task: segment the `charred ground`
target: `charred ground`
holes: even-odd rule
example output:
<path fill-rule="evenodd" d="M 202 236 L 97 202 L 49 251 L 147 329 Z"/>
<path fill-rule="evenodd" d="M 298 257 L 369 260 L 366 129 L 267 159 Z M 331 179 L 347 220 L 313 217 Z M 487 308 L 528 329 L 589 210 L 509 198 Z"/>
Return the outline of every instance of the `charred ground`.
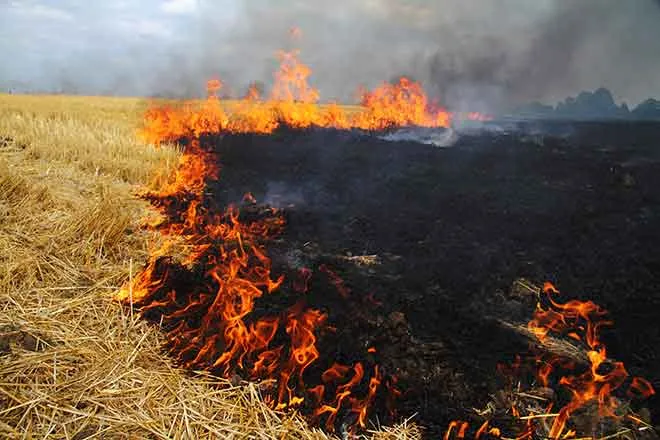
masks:
<path fill-rule="evenodd" d="M 660 328 L 657 324 L 660 297 L 660 123 L 567 123 L 518 123 L 514 130 L 485 130 L 464 135 L 449 149 L 408 142 L 390 142 L 357 132 L 329 130 L 279 131 L 270 135 L 225 135 L 202 140 L 215 146 L 222 167 L 220 180 L 208 187 L 211 198 L 219 207 L 240 201 L 244 193 L 251 192 L 258 202 L 283 208 L 287 222 L 285 233 L 270 250 L 275 270 L 286 273 L 293 284 L 303 268 L 312 268 L 308 302 L 327 311 L 336 332 L 321 338 L 320 351 L 347 362 L 370 346 L 376 347 L 375 359 L 387 373 L 399 376 L 399 415 L 417 414 L 430 434 L 443 432 L 449 419 L 465 418 L 466 408 L 483 406 L 490 393 L 497 391 L 496 365 L 526 350 L 527 340 L 500 323 L 526 323 L 535 301 L 510 295 L 511 285 L 518 278 L 554 281 L 566 298 L 590 298 L 610 311 L 616 327 L 604 334 L 611 357 L 624 361 L 631 374 L 644 376 L 660 387 Z M 264 312 L 289 302 L 285 295 L 260 301 Z M 660 405 L 656 396 L 648 403 L 657 425 Z M 338 288 L 327 289 L 334 281 L 333 272 L 344 281 Z"/>

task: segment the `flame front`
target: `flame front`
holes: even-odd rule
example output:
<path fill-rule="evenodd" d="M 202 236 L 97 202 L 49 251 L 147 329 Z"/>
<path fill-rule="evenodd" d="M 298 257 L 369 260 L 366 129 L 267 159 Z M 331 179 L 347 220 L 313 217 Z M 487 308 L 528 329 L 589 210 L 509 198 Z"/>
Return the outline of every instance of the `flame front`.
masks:
<path fill-rule="evenodd" d="M 189 102 L 179 107 L 167 106 L 156 106 L 148 111 L 145 120 L 144 138 L 153 143 L 176 141 L 183 138 L 191 138 L 204 133 L 272 133 L 282 125 L 299 129 L 313 126 L 345 129 L 380 130 L 404 126 L 449 127 L 453 118 L 452 114 L 431 102 L 420 84 L 404 77 L 393 83 L 384 83 L 373 91 L 360 90 L 360 106 L 349 111 L 334 103 L 319 104 L 320 93 L 308 83 L 312 70 L 299 60 L 299 51 L 279 51 L 280 68 L 273 75 L 274 82 L 269 99 L 263 100 L 255 85 L 250 86 L 245 96 L 238 101 L 222 102 L 217 96 L 223 85 L 219 79 L 208 82 L 209 97 L 204 103 Z M 478 113 L 460 114 L 460 118 L 483 121 L 489 118 Z"/>
<path fill-rule="evenodd" d="M 381 389 L 389 391 L 388 400 L 396 395 L 395 378 L 383 375 L 378 365 L 335 365 L 324 371 L 320 368 L 319 334 L 327 329 L 327 314 L 304 303 L 313 269 L 302 269 L 292 284 L 300 299 L 282 312 L 265 314 L 256 307 L 261 297 L 278 294 L 285 277 L 274 275 L 267 251 L 268 243 L 282 231 L 285 225 L 282 213 L 275 209 L 259 207 L 251 195 L 247 195 L 241 206 L 230 206 L 218 213 L 207 193 L 207 185 L 220 177 L 219 159 L 207 144 L 206 135 L 229 133 L 270 133 L 282 125 L 297 128 L 313 126 L 349 127 L 352 119 L 337 105 L 317 106 L 318 92 L 306 83 L 311 70 L 299 62 L 295 51 L 280 53 L 281 66 L 275 75 L 275 86 L 269 101 L 262 101 L 255 87 L 228 112 L 217 96 L 223 85 L 220 80 L 208 81 L 208 99 L 204 102 L 149 109 L 146 114 L 141 134 L 149 143 L 182 142 L 184 147 L 177 170 L 169 182 L 157 191 L 148 191 L 141 194 L 160 214 L 159 220 L 144 225 L 162 234 L 166 243 L 154 252 L 143 270 L 115 296 L 118 300 L 136 307 L 144 317 L 160 324 L 167 333 L 167 349 L 181 366 L 195 370 L 206 370 L 223 377 L 261 381 L 266 401 L 275 409 L 303 407 L 310 418 L 332 430 L 340 414 L 355 426 L 365 427 L 374 401 Z M 317 269 L 327 274 L 341 296 L 348 294 L 342 280 L 325 265 Z M 166 255 L 176 246 L 185 250 L 185 257 L 179 262 Z M 307 386 L 309 370 L 313 365 L 320 376 Z M 419 112 L 418 103 L 407 107 L 400 97 L 397 106 Z"/>
<path fill-rule="evenodd" d="M 306 375 L 320 363 L 319 334 L 328 328 L 325 312 L 306 306 L 304 299 L 313 269 L 303 268 L 292 286 L 301 299 L 280 314 L 257 313 L 256 305 L 263 296 L 277 294 L 285 278 L 274 275 L 266 246 L 286 226 L 282 214 L 276 209 L 258 208 L 248 196 L 245 206 L 230 206 L 218 213 L 205 193 L 208 183 L 220 177 L 218 157 L 202 140 L 204 135 L 230 133 L 271 133 L 283 126 L 296 128 L 325 127 L 383 130 L 401 126 L 448 127 L 455 116 L 430 102 L 420 84 L 404 78 L 361 93 L 361 106 L 350 113 L 336 104 L 318 105 L 319 92 L 307 83 L 312 70 L 299 61 L 297 51 L 280 53 L 281 68 L 274 75 L 274 85 L 270 98 L 264 101 L 254 86 L 241 101 L 224 104 L 217 96 L 223 85 L 219 79 L 208 81 L 208 98 L 204 102 L 151 108 L 146 112 L 142 135 L 151 144 L 186 140 L 177 171 L 162 189 L 141 194 L 160 213 L 160 220 L 145 225 L 165 236 L 165 245 L 154 252 L 142 271 L 116 295 L 118 300 L 136 306 L 142 315 L 161 324 L 167 333 L 167 348 L 182 366 L 192 369 L 203 369 L 228 378 L 235 376 L 264 382 L 265 400 L 276 409 L 305 406 L 311 419 L 332 430 L 340 414 L 351 414 L 355 425 L 365 427 L 378 393 L 386 389 L 388 402 L 398 394 L 395 377 L 385 375 L 378 365 L 336 363 L 321 372 L 313 387 L 306 384 Z M 547 306 L 539 305 L 528 327 L 541 344 L 553 334 L 568 337 L 585 346 L 590 367 L 580 374 L 570 374 L 574 366 L 557 357 L 540 356 L 537 360 L 537 381 L 547 387 L 554 381 L 569 391 L 571 399 L 560 408 L 548 435 L 551 439 L 569 438 L 576 433 L 567 429 L 574 411 L 596 401 L 601 417 L 615 417 L 619 401 L 613 394 L 627 383 L 628 375 L 623 363 L 610 361 L 600 337 L 600 328 L 611 323 L 603 319 L 606 311 L 590 301 L 572 301 L 562 304 L 555 301 L 556 288 L 546 283 Z M 629 397 L 643 398 L 655 393 L 651 385 L 643 378 L 632 378 L 628 386 Z M 342 298 L 349 298 L 350 291 L 329 267 L 317 268 L 326 274 Z M 446 438 L 465 438 L 469 427 L 466 422 L 455 422 L 448 428 Z M 485 421 L 476 432 L 476 437 L 504 437 L 499 428 Z M 175 244 L 186 250 L 186 258 L 180 262 L 166 256 Z M 530 438 L 535 432 L 531 419 L 517 438 Z M 473 113 L 467 119 L 483 120 L 487 117 Z M 376 347 L 368 347 L 364 353 L 377 353 Z M 564 372 L 558 380 L 552 376 Z"/>
<path fill-rule="evenodd" d="M 365 427 L 370 406 L 383 380 L 376 365 L 372 375 L 365 374 L 362 363 L 323 373 L 323 384 L 311 388 L 306 385 L 305 373 L 320 357 L 317 332 L 325 328 L 327 315 L 319 310 L 305 306 L 304 297 L 311 274 L 311 269 L 304 269 L 293 285 L 301 299 L 282 313 L 257 317 L 254 312 L 258 298 L 276 293 L 283 283 L 283 276 L 273 277 L 270 258 L 266 254 L 266 244 L 283 230 L 284 222 L 280 212 L 271 208 L 256 209 L 257 204 L 249 204 L 244 208 L 231 206 L 218 215 L 210 211 L 205 195 L 205 182 L 217 178 L 216 157 L 208 151 L 204 151 L 199 140 L 193 140 L 186 148 L 180 162 L 180 166 L 171 183 L 158 192 L 147 192 L 142 194 L 162 215 L 164 220 L 146 225 L 169 238 L 165 246 L 154 253 L 143 271 L 117 294 L 117 299 L 136 306 L 143 316 L 159 323 L 167 332 L 167 350 L 173 354 L 180 365 L 194 370 L 206 370 L 227 378 L 237 375 L 248 380 L 272 380 L 272 384 L 265 383 L 266 399 L 277 410 L 308 403 L 315 421 L 325 417 L 327 429 L 333 429 L 338 412 L 353 413 L 357 425 Z M 180 240 L 187 251 L 187 258 L 180 264 L 165 255 L 174 240 Z"/>

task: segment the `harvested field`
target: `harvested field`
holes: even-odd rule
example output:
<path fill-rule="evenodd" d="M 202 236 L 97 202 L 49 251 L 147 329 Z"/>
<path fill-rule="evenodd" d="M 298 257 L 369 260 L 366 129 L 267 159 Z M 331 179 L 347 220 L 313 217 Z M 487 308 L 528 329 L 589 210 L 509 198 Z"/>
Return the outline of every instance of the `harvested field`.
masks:
<path fill-rule="evenodd" d="M 220 380 L 203 375 L 193 376 L 174 367 L 161 349 L 163 337 L 157 327 L 151 326 L 111 300 L 111 294 L 129 280 L 146 259 L 149 245 L 157 245 L 157 238 L 140 230 L 140 221 L 147 213 L 146 204 L 133 196 L 143 186 L 159 187 L 168 177 L 180 154 L 171 146 L 155 149 L 136 140 L 135 131 L 146 105 L 138 99 L 52 96 L 4 96 L 0 97 L 0 326 L 0 436 L 4 438 L 259 438 L 324 439 L 330 436 L 310 428 L 298 415 L 273 412 L 261 402 L 257 387 L 247 384 L 231 384 L 220 390 L 212 385 Z M 397 428 L 372 433 L 373 439 L 418 438 L 418 428 L 405 424 Z"/>
<path fill-rule="evenodd" d="M 654 307 L 657 303 L 658 124 L 548 123 L 503 129 L 496 121 L 480 130 L 449 137 L 445 128 L 426 133 L 452 142 L 450 149 L 426 145 L 395 132 L 387 142 L 371 131 L 281 127 L 268 134 L 202 132 L 200 138 L 168 137 L 181 143 L 156 149 L 137 140 L 136 131 L 147 105 L 138 99 L 75 97 L 3 96 L 0 100 L 0 249 L 0 434 L 6 438 L 337 438 L 307 424 L 307 419 L 348 439 L 357 422 L 369 422 L 358 438 L 394 439 L 425 438 L 560 438 L 623 438 L 656 439 L 658 337 Z M 273 333 L 242 361 L 221 354 L 227 347 L 228 318 L 218 319 L 215 297 L 240 314 L 248 303 L 245 325 Z M 242 268 L 260 284 L 271 270 L 285 281 L 262 298 L 257 288 L 257 301 L 235 301 L 214 283 L 249 285 L 229 269 L 248 250 L 254 254 Z M 295 357 L 294 345 L 274 347 L 294 335 L 299 318 L 321 317 L 319 329 L 304 329 L 318 355 Z M 558 365 L 559 375 L 541 387 L 541 372 L 523 386 L 514 371 L 518 354 L 536 364 Z M 595 306 L 583 326 L 571 324 L 571 303 L 578 309 L 592 307 L 591 298 L 611 311 L 617 327 L 597 337 L 603 310 Z M 283 353 L 305 367 L 287 370 L 286 355 L 264 376 L 249 373 L 271 353 Z M 554 289 L 552 281 L 578 302 L 542 304 L 541 293 L 553 293 Z M 598 403 L 588 391 L 574 409 L 569 408 L 571 380 L 577 391 L 596 386 Z M 165 217 L 144 227 L 149 212 L 146 199 Z M 562 416 L 571 417 L 568 431 L 543 420 Z M 321 405 L 325 387 L 337 396 L 336 407 Z M 622 415 L 617 419 L 601 414 L 606 404 Z M 352 393 L 350 408 L 340 406 L 349 389 Z M 287 227 L 271 237 L 267 229 L 279 230 L 280 218 Z M 558 322 L 544 322 L 564 307 Z M 124 308 L 111 299 L 120 290 Z M 191 121 L 211 121 L 186 112 Z M 631 384 L 608 396 L 628 379 Z"/>

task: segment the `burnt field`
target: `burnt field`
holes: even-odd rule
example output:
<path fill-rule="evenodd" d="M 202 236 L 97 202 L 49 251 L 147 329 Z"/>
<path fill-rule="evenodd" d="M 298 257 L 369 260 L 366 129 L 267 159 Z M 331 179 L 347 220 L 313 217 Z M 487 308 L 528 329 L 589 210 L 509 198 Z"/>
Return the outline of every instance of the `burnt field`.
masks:
<path fill-rule="evenodd" d="M 220 209 L 251 193 L 258 202 L 243 209 L 242 216 L 258 215 L 262 205 L 282 208 L 287 228 L 268 248 L 275 273 L 287 273 L 288 292 L 300 291 L 300 283 L 308 284 L 308 303 L 326 312 L 335 331 L 319 336 L 319 351 L 325 356 L 346 362 L 355 362 L 355 354 L 371 348 L 366 364 L 375 363 L 398 379 L 397 415 L 404 417 L 414 414 L 430 435 L 442 433 L 451 419 L 469 419 L 470 408 L 481 408 L 502 385 L 496 365 L 526 351 L 529 339 L 511 328 L 529 321 L 536 299 L 517 294 L 512 287 L 520 277 L 538 283 L 551 280 L 562 292 L 560 299 L 590 299 L 607 309 L 615 325 L 602 331 L 609 356 L 624 362 L 630 374 L 645 377 L 657 388 L 660 380 L 660 123 L 609 123 L 527 122 L 503 131 L 493 122 L 490 129 L 461 134 L 454 145 L 445 149 L 408 141 L 390 142 L 356 132 L 319 129 L 298 131 L 280 130 L 270 135 L 245 134 L 206 137 L 201 142 L 212 146 L 221 163 L 220 180 L 208 184 L 205 197 Z M 258 298 L 254 313 L 264 315 L 293 302 L 287 294 Z M 660 404 L 657 395 L 646 402 L 657 426 Z"/>

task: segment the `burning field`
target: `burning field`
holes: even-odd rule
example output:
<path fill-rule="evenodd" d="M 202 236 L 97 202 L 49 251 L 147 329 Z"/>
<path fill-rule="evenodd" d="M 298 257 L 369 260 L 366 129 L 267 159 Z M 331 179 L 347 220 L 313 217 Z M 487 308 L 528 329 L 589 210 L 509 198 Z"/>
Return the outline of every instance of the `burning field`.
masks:
<path fill-rule="evenodd" d="M 218 97 L 222 81 L 209 81 L 209 98 L 203 102 L 151 106 L 145 111 L 141 138 L 164 148 L 140 147 L 154 155 L 142 160 L 153 169 L 172 170 L 138 192 L 153 210 L 145 219 L 125 200 L 115 203 L 99 183 L 98 204 L 69 230 L 64 217 L 60 232 L 34 248 L 59 251 L 58 259 L 38 260 L 30 284 L 14 282 L 29 259 L 9 261 L 2 305 L 11 312 L 2 328 L 1 429 L 14 438 L 31 431 L 68 438 L 125 434 L 143 438 L 253 437 L 293 438 L 355 437 L 369 433 L 380 438 L 510 439 L 657 438 L 660 335 L 657 322 L 660 298 L 660 175 L 659 124 L 647 123 L 502 122 L 477 113 L 454 114 L 428 99 L 420 85 L 406 78 L 360 93 L 361 106 L 318 105 L 319 93 L 307 83 L 310 70 L 292 53 L 281 53 L 272 94 L 265 100 L 252 88 L 244 99 L 224 104 Z M 113 292 L 95 323 L 108 331 L 66 339 L 52 327 L 69 326 L 60 313 L 89 304 L 68 293 L 43 307 L 27 306 L 21 292 L 34 300 L 47 289 L 71 290 L 97 306 L 100 287 Z M 92 287 L 66 286 L 41 286 L 51 268 L 100 264 L 110 259 L 117 265 L 86 275 Z M 14 233 L 22 229 L 13 208 L 27 199 L 58 206 L 55 195 L 45 202 L 14 178 L 0 181 Z M 94 249 L 70 264 L 78 247 L 71 245 L 84 228 L 90 230 Z M 8 136 L 1 146 L 12 156 L 27 148 L 38 159 L 39 151 Z M 136 242 L 151 240 L 149 252 L 133 253 L 124 234 Z M 93 371 L 83 365 L 96 349 L 104 354 Z M 145 184 L 137 165 L 123 179 Z M 172 420 L 171 428 L 151 414 L 161 410 Z M 80 332 L 82 319 L 72 312 L 73 334 Z M 94 340 L 85 357 L 73 348 Z M 180 148 L 176 164 L 169 154 L 171 143 Z M 123 352 L 122 362 L 111 364 L 113 350 Z M 65 415 L 75 430 L 53 421 Z M 117 401 L 132 398 L 120 411 Z M 10 241 L 18 254 L 23 243 Z M 93 161 L 96 177 L 105 175 Z M 162 378 L 177 377 L 177 387 Z M 152 363 L 162 372 L 149 374 Z M 198 399 L 205 407 L 189 407 Z M 472 129 L 457 129 L 465 121 Z"/>
<path fill-rule="evenodd" d="M 178 142 L 184 151 L 170 184 L 142 194 L 159 215 L 144 224 L 163 236 L 163 246 L 154 251 L 142 271 L 115 296 L 162 329 L 166 336 L 165 348 L 179 366 L 233 381 L 255 383 L 266 404 L 277 411 L 298 411 L 313 425 L 347 436 L 381 424 L 390 425 L 413 415 L 429 438 L 656 438 L 653 424 L 658 333 L 654 324 L 658 295 L 656 290 L 659 152 L 650 140 L 657 138 L 658 127 L 651 124 L 521 124 L 510 130 L 476 113 L 465 117 L 483 122 L 482 129 L 457 135 L 451 148 L 443 149 L 391 136 L 400 127 L 418 126 L 444 133 L 460 117 L 430 103 L 419 85 L 406 79 L 362 93 L 361 107 L 348 114 L 340 106 L 317 107 L 318 93 L 305 82 L 309 72 L 293 54 L 283 54 L 271 99 L 263 101 L 252 91 L 227 114 L 216 94 L 221 81 L 210 81 L 208 101 L 176 108 L 158 106 L 147 111 L 143 134 L 151 143 Z"/>

